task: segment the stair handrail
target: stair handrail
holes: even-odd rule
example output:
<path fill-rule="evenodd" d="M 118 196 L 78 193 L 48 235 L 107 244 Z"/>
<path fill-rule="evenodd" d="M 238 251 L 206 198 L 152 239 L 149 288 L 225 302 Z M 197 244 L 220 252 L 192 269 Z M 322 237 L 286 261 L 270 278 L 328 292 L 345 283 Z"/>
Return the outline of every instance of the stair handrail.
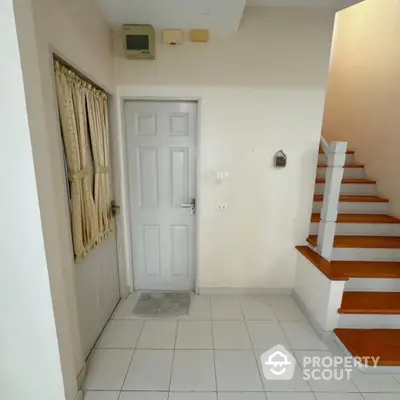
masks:
<path fill-rule="evenodd" d="M 329 148 L 329 144 L 326 139 L 322 136 L 321 137 L 320 142 L 320 146 L 326 155 L 328 152 Z"/>
<path fill-rule="evenodd" d="M 320 221 L 318 229 L 317 244 L 316 251 L 324 258 L 330 261 L 332 257 L 337 218 L 338 214 L 341 184 L 343 178 L 345 161 L 346 161 L 347 142 L 340 141 L 328 143 L 322 135 L 320 145 L 326 155 L 327 163 L 325 178 L 325 183 L 322 207 L 320 214 Z"/>

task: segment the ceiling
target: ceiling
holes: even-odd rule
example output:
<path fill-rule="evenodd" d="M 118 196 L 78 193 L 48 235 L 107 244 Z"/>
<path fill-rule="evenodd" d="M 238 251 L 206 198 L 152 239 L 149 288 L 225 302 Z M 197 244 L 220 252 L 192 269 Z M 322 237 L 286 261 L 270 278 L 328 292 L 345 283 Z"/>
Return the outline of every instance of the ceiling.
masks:
<path fill-rule="evenodd" d="M 200 28 L 209 29 L 217 33 L 226 34 L 232 33 L 238 30 L 242 14 L 246 5 L 246 0 L 95 0 L 101 8 L 106 19 L 113 27 L 118 28 L 125 23 L 130 23 L 151 24 L 157 29 L 173 28 L 186 29 Z"/>
<path fill-rule="evenodd" d="M 120 28 L 123 23 L 130 23 L 151 24 L 157 29 L 176 28 L 183 29 L 204 28 L 219 34 L 229 34 L 238 31 L 244 8 L 248 6 L 274 7 L 273 6 L 330 8 L 338 10 L 357 3 L 363 0 L 94 0 L 99 6 L 108 22 L 116 29 Z"/>

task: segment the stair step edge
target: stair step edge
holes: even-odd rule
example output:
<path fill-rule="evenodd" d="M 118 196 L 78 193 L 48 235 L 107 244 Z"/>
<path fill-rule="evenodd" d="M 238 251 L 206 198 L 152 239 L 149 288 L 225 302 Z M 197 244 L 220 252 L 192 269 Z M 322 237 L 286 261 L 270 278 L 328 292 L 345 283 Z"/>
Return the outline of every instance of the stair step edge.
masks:
<path fill-rule="evenodd" d="M 336 328 L 334 332 L 339 340 L 353 357 L 380 356 L 377 365 L 383 367 L 395 367 L 400 366 L 400 352 L 398 344 L 400 341 L 400 329 L 368 329 Z M 369 365 L 373 364 L 371 359 Z"/>
<path fill-rule="evenodd" d="M 354 248 L 365 249 L 400 249 L 400 236 L 369 236 L 347 235 L 339 235 L 335 237 L 334 248 L 346 248 L 350 249 Z M 311 235 L 307 238 L 307 242 L 313 246 L 317 246 L 317 235 Z"/>
<path fill-rule="evenodd" d="M 355 151 L 353 150 L 348 150 L 347 149 L 346 154 L 355 154 Z M 319 154 L 324 154 L 324 153 L 323 149 L 319 149 Z"/>
<path fill-rule="evenodd" d="M 313 250 L 306 246 L 296 246 L 296 249 L 318 269 L 323 274 L 331 281 L 347 281 L 352 278 L 361 279 L 400 279 L 400 262 L 396 261 L 334 261 L 330 262 L 326 260 Z"/>
<path fill-rule="evenodd" d="M 382 309 L 378 310 L 374 309 L 370 309 L 364 308 L 366 309 L 346 308 L 339 308 L 337 313 L 344 315 L 400 315 L 400 309 L 396 310 L 390 309 Z"/>
<path fill-rule="evenodd" d="M 369 184 L 371 185 L 376 184 L 376 181 L 368 179 L 358 178 L 346 178 L 342 179 L 342 184 L 359 184 L 363 185 L 365 184 Z M 316 183 L 320 184 L 324 184 L 326 183 L 326 179 L 324 178 L 316 178 Z"/>
<path fill-rule="evenodd" d="M 344 203 L 348 202 L 361 203 L 387 203 L 390 201 L 389 200 L 378 196 L 364 195 L 341 195 L 339 198 L 339 202 L 343 202 Z M 314 194 L 314 202 L 322 202 L 324 196 L 321 194 Z"/>
<path fill-rule="evenodd" d="M 364 168 L 364 165 L 362 164 L 346 164 L 345 163 L 344 168 Z M 319 163 L 318 166 L 318 168 L 327 168 L 328 166 L 327 164 Z"/>
<path fill-rule="evenodd" d="M 383 292 L 355 291 L 352 291 L 343 293 L 342 304 L 338 311 L 341 314 L 361 314 L 384 315 L 400 315 L 400 292 Z"/>
<path fill-rule="evenodd" d="M 386 214 L 353 214 L 347 213 L 349 214 L 343 213 L 345 214 L 338 214 L 338 218 L 336 222 L 339 223 L 345 223 L 354 224 L 359 223 L 380 224 L 400 224 L 400 219 L 391 216 Z M 313 213 L 311 217 L 311 223 L 320 223 L 320 213 Z"/>

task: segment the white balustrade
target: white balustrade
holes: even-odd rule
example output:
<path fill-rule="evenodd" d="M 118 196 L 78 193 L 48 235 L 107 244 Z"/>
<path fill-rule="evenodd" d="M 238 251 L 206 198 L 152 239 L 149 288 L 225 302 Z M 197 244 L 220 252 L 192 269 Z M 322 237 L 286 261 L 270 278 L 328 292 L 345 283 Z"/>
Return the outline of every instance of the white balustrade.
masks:
<path fill-rule="evenodd" d="M 341 186 L 346 158 L 347 142 L 333 142 L 329 144 L 323 137 L 321 140 L 321 146 L 327 158 L 327 163 L 323 201 L 318 232 L 317 245 L 317 251 L 324 259 L 331 260 L 332 255 L 338 212 L 339 201 Z"/>

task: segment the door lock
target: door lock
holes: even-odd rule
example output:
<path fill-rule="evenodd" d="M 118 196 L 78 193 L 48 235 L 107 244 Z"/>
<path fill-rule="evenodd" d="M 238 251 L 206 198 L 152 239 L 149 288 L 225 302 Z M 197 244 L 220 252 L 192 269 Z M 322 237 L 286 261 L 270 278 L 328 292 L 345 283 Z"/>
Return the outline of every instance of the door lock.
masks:
<path fill-rule="evenodd" d="M 181 204 L 181 207 L 184 208 L 189 208 L 191 209 L 190 214 L 193 215 L 195 214 L 196 208 L 196 201 L 193 197 L 190 203 L 185 203 Z"/>
<path fill-rule="evenodd" d="M 114 199 L 111 203 L 111 212 L 113 216 L 114 217 L 119 214 L 120 210 L 120 205 L 117 204 L 115 200 Z"/>

